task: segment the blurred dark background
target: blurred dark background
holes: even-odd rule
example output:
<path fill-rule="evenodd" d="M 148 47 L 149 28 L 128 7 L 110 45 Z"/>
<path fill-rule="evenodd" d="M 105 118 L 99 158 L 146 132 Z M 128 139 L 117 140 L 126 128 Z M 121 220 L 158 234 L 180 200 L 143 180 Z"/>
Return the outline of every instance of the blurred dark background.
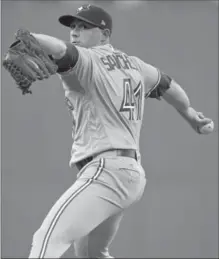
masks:
<path fill-rule="evenodd" d="M 218 258 L 218 136 L 217 132 L 207 136 L 196 135 L 187 124 L 172 108 L 162 101 L 147 100 L 141 139 L 142 162 L 147 174 L 148 183 L 142 200 L 128 210 L 120 229 L 111 247 L 112 256 L 127 258 L 131 257 L 192 258 Z M 2 179 L 1 193 L 2 216 L 1 227 L 2 257 L 28 257 L 33 233 L 37 230 L 48 211 L 56 200 L 74 182 L 76 170 L 68 167 L 71 145 L 71 121 L 64 103 L 64 97 L 60 81 L 56 75 L 43 82 L 33 84 L 33 95 L 23 97 L 7 72 L 2 70 L 1 88 L 2 130 Z M 95 1 L 98 5 L 107 9 L 113 15 L 114 27 L 112 41 L 113 45 L 131 55 L 135 55 L 166 72 L 177 80 L 187 92 L 192 102 L 192 106 L 213 119 L 218 128 L 218 5 L 213 1 L 105 1 Z M 73 13 L 82 3 L 93 3 L 93 1 L 2 1 L 2 21 L 1 39 L 3 55 L 13 40 L 14 34 L 19 27 L 24 27 L 33 32 L 48 34 L 66 40 L 70 37 L 68 28 L 61 26 L 57 20 L 60 15 Z M 65 257 L 73 257 L 72 251 L 68 251 Z"/>

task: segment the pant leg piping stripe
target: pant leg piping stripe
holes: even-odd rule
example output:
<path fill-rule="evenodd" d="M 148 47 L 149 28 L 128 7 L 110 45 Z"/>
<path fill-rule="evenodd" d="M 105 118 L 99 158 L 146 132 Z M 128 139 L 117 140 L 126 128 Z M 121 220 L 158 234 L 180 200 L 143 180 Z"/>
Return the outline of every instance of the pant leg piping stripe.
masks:
<path fill-rule="evenodd" d="M 85 189 L 95 180 L 97 180 L 97 179 L 100 175 L 101 174 L 104 167 L 104 158 L 101 158 L 100 160 L 98 169 L 94 176 L 86 181 L 87 182 L 83 185 L 70 196 L 63 204 L 57 212 L 54 217 L 49 227 L 44 239 L 40 253 L 39 258 L 44 258 L 48 244 L 49 239 L 60 217 L 66 208 L 78 194 L 79 194 Z"/>

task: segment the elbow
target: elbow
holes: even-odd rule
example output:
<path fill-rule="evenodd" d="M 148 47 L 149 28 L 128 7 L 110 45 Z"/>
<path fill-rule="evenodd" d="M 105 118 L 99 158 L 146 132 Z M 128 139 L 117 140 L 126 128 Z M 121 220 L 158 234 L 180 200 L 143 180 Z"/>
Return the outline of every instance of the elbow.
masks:
<path fill-rule="evenodd" d="M 65 43 L 63 42 L 58 43 L 61 45 L 57 45 L 57 48 L 55 52 L 54 50 L 52 57 L 53 55 L 53 58 L 58 60 L 62 59 L 65 55 L 67 50 L 67 47 Z"/>
<path fill-rule="evenodd" d="M 75 66 L 79 57 L 79 53 L 77 48 L 72 44 L 68 43 L 66 43 L 66 50 L 64 51 L 64 55 L 60 58 L 58 60 L 58 57 L 55 61 L 58 66 L 58 70 L 57 72 L 59 73 L 68 71 Z"/>
<path fill-rule="evenodd" d="M 163 94 L 163 98 L 167 103 L 171 105 L 180 112 L 186 111 L 190 106 L 190 101 L 187 95 L 183 89 L 181 88 L 179 84 L 178 84 L 173 80 L 172 79 L 170 86 L 170 88 Z"/>

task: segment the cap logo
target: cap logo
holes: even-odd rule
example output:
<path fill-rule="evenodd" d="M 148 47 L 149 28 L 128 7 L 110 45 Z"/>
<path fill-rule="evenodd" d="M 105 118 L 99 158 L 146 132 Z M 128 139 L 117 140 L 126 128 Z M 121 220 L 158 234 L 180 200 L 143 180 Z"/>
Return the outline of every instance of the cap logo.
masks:
<path fill-rule="evenodd" d="M 84 5 L 78 8 L 76 13 L 78 14 L 78 13 L 82 11 L 89 10 L 91 5 L 89 3 L 88 5 Z"/>
<path fill-rule="evenodd" d="M 102 20 L 101 23 L 101 25 L 106 26 L 106 24 L 104 20 Z"/>

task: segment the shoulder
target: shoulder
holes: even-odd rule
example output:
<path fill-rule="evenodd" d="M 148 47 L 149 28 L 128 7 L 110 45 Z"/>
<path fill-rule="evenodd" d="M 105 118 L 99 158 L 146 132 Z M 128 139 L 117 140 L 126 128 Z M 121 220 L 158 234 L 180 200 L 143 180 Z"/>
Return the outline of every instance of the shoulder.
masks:
<path fill-rule="evenodd" d="M 130 56 L 130 58 L 136 65 L 137 66 L 138 66 L 140 71 L 144 72 L 148 72 L 146 71 L 150 72 L 154 70 L 158 71 L 157 70 L 159 69 L 155 68 L 157 67 L 148 62 L 144 61 L 140 58 L 136 56 Z"/>
<path fill-rule="evenodd" d="M 84 48 L 82 47 L 76 46 L 68 42 L 66 42 L 66 45 L 67 47 L 65 55 L 59 60 L 57 60 L 55 61 L 58 66 L 58 73 L 65 73 L 71 71 L 76 65 L 81 63 L 82 65 L 83 66 L 89 63 L 91 59 L 90 57 L 92 56 L 92 51 L 89 49 Z"/>
<path fill-rule="evenodd" d="M 151 66 L 151 64 L 147 62 L 136 56 L 131 56 L 133 55 L 129 56 L 132 60 L 140 65 L 144 64 L 144 65 L 148 66 L 146 65 Z"/>

